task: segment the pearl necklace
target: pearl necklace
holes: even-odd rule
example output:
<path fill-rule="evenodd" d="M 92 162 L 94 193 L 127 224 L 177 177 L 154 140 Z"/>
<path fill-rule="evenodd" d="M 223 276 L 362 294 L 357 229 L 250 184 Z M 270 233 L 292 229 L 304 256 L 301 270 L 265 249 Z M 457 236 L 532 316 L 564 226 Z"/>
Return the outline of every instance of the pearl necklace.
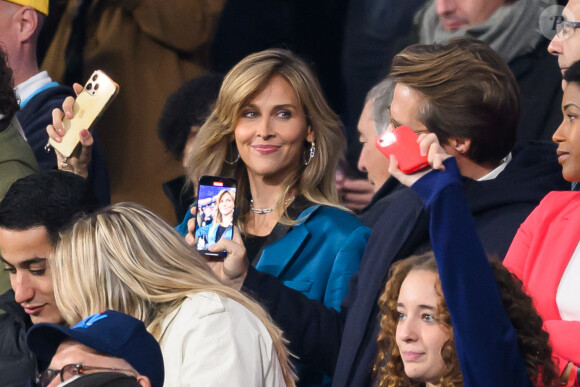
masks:
<path fill-rule="evenodd" d="M 253 205 L 253 199 L 251 199 L 250 202 L 250 209 L 253 213 L 258 214 L 265 214 L 269 213 L 273 211 L 273 208 L 271 207 L 259 209 L 254 208 Z M 292 196 L 290 197 L 284 201 L 284 205 L 286 205 L 292 202 L 295 198 L 295 196 Z"/>

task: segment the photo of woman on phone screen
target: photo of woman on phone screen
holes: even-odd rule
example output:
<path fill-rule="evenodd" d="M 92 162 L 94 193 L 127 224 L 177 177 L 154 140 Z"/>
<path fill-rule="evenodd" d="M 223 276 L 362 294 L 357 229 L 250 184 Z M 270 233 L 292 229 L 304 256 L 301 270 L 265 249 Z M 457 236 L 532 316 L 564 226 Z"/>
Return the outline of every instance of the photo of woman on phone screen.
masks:
<path fill-rule="evenodd" d="M 214 202 L 217 204 L 216 211 L 213 221 L 207 225 L 204 226 L 197 229 L 195 233 L 197 246 L 198 250 L 206 249 L 213 245 L 224 236 L 229 239 L 232 239 L 233 227 L 234 203 L 234 195 L 227 189 L 222 189 L 217 195 Z"/>

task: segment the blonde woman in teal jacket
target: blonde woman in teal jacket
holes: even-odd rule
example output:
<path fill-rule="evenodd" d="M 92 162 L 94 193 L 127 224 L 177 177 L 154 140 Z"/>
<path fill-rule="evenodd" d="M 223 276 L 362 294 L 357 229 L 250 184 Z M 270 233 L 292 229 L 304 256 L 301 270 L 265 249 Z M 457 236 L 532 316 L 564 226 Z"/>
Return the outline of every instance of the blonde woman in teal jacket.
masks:
<path fill-rule="evenodd" d="M 234 176 L 238 184 L 236 202 L 237 216 L 234 222 L 239 229 L 249 260 L 256 269 L 276 276 L 288 286 L 329 307 L 339 310 L 341 301 L 348 292 L 349 279 L 358 270 L 370 231 L 358 219 L 339 204 L 335 184 L 335 170 L 345 142 L 340 121 L 325 101 L 317 80 L 305 63 L 286 50 L 267 50 L 249 56 L 236 65 L 225 77 L 213 112 L 199 131 L 189 162 L 188 172 L 192 182 L 197 182 L 202 175 Z M 192 244 L 195 224 L 189 213 L 177 229 Z"/>
<path fill-rule="evenodd" d="M 339 204 L 336 190 L 335 173 L 339 158 L 346 145 L 339 117 L 328 107 L 317 80 L 305 63 L 286 50 L 274 49 L 250 55 L 237 64 L 225 77 L 213 112 L 199 131 L 189 162 L 188 174 L 192 182 L 197 182 L 202 175 L 214 175 L 234 177 L 238 184 L 236 207 L 238 214 L 236 224 L 240 231 L 247 257 L 256 269 L 276 276 L 288 286 L 336 310 L 348 291 L 350 277 L 358 270 L 370 230 Z M 320 371 L 299 366 L 298 373 L 303 386 L 322 385 L 323 379 Z M 193 220 L 186 220 L 181 224 L 181 231 L 189 243 L 194 243 Z"/>

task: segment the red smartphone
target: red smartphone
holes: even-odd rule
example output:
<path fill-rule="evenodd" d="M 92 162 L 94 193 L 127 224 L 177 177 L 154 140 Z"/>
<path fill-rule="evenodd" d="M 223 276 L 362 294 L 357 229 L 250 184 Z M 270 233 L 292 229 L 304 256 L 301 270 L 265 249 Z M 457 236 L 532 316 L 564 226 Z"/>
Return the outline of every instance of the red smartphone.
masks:
<path fill-rule="evenodd" d="M 421 156 L 418 141 L 417 143 L 418 136 L 409 126 L 399 126 L 391 132 L 386 132 L 376 139 L 376 146 L 387 158 L 392 154 L 396 155 L 399 165 L 399 169 L 406 174 L 411 174 L 429 166 L 427 156 Z"/>

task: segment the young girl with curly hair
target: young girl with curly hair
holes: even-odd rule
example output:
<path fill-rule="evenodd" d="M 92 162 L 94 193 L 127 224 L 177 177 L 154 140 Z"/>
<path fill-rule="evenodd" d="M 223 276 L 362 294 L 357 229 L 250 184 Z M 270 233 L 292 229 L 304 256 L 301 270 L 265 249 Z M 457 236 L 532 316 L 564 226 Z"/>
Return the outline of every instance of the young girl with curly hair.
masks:
<path fill-rule="evenodd" d="M 430 216 L 430 233 L 433 252 L 412 257 L 393 265 L 385 291 L 379 301 L 382 314 L 378 344 L 379 348 L 375 366 L 376 379 L 380 387 L 424 386 L 552 386 L 556 377 L 548 335 L 542 328 L 542 321 L 533 307 L 531 299 L 523 292 L 521 283 L 498 262 L 489 262 L 478 238 L 473 220 L 462 194 L 461 181 L 456 162 L 441 149 L 434 134 L 422 135 L 420 144 L 434 168 L 442 170 L 406 176 L 399 171 L 396 158 L 391 157 L 390 172 L 403 183 L 410 186 L 424 200 L 426 209 Z"/>
<path fill-rule="evenodd" d="M 438 370 L 438 383 L 444 386 L 463 386 L 463 380 L 456 352 L 451 319 L 441 288 L 441 282 L 438 275 L 435 257 L 432 251 L 400 261 L 393 265 L 390 279 L 379 302 L 382 314 L 381 329 L 378 340 L 379 352 L 375 368 L 380 381 L 380 386 L 411 386 L 420 384 L 410 380 L 405 371 L 405 363 L 399 345 L 390 346 L 389 342 L 397 342 L 397 329 L 401 320 L 410 318 L 402 312 L 402 303 L 399 303 L 403 283 L 411 275 L 410 281 L 420 271 L 419 277 L 430 278 L 434 285 L 429 289 L 434 296 L 435 304 L 432 310 L 430 305 L 420 317 L 428 324 L 437 325 L 436 329 L 442 332 L 444 342 L 439 351 L 442 366 Z M 523 292 L 520 281 L 516 278 L 497 260 L 490 261 L 501 294 L 502 302 L 510 320 L 516 331 L 520 352 L 524 354 L 528 374 L 531 380 L 537 380 L 537 385 L 550 385 L 555 374 L 551 360 L 551 347 L 547 344 L 548 335 L 542 328 L 542 321 L 533 307 L 531 299 Z M 400 332 L 400 340 L 410 342 L 407 336 Z"/>

